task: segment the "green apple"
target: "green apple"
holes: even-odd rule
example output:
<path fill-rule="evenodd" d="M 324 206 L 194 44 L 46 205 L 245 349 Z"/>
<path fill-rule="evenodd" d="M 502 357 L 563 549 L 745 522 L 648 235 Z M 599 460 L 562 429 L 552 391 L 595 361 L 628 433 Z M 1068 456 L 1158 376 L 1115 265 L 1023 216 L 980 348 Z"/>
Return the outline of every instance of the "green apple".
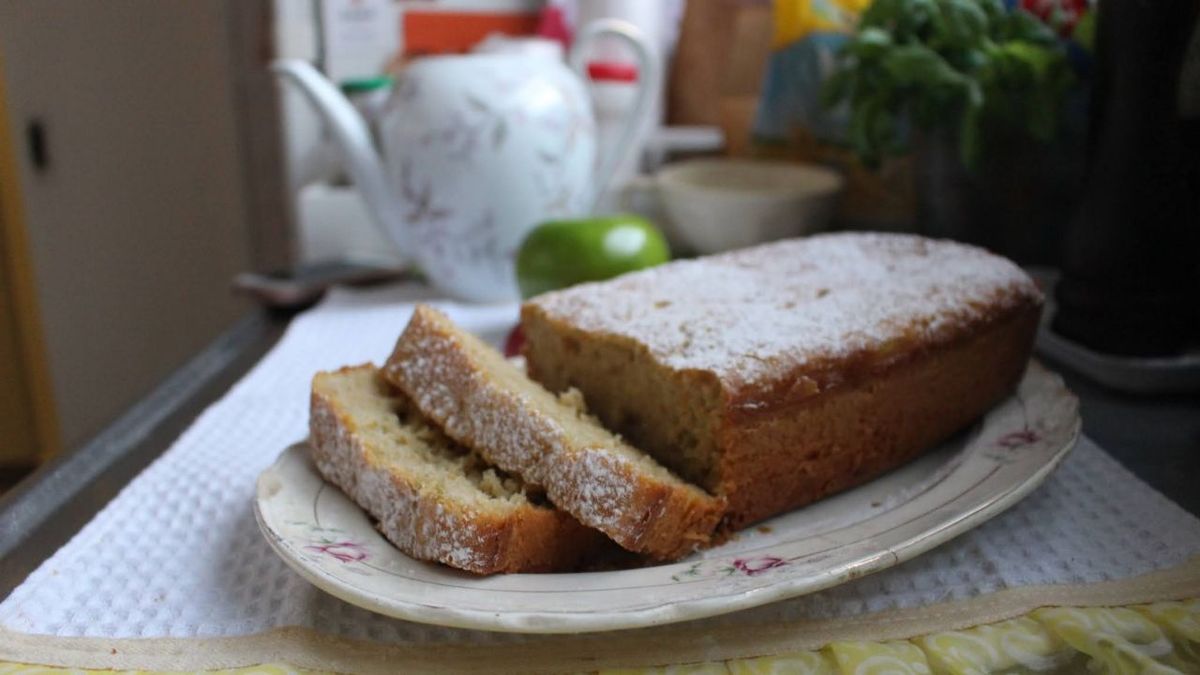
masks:
<path fill-rule="evenodd" d="M 523 297 L 528 298 L 541 293 L 588 281 L 604 280 L 624 273 L 654 266 L 671 260 L 669 249 L 663 234 L 646 219 L 633 215 L 615 215 L 584 219 L 551 221 L 538 225 L 529 233 L 519 249 L 516 261 L 517 281 Z"/>

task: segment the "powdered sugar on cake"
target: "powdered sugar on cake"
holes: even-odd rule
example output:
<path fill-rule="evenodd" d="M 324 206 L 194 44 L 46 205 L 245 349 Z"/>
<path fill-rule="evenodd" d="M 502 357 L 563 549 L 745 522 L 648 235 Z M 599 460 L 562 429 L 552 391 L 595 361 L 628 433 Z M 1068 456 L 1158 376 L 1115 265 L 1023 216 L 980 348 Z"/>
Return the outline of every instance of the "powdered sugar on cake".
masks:
<path fill-rule="evenodd" d="M 820 370 L 825 364 L 865 355 L 883 359 L 912 342 L 935 343 L 953 339 L 965 329 L 1041 297 L 1031 280 L 1013 263 L 974 247 L 906 235 L 841 233 L 780 242 L 692 261 L 682 261 L 601 283 L 585 284 L 531 300 L 551 316 L 582 330 L 626 337 L 644 346 L 663 364 L 674 369 L 711 371 L 731 387 L 748 385 L 777 376 L 781 370 Z"/>
<path fill-rule="evenodd" d="M 521 476 L 527 483 L 543 487 L 549 500 L 587 525 L 603 532 L 622 546 L 658 558 L 677 558 L 711 535 L 722 514 L 723 503 L 687 484 L 648 457 L 626 445 L 586 415 L 580 393 L 558 396 L 531 381 L 489 346 L 458 328 L 433 309 L 419 305 L 384 368 L 388 378 L 410 396 L 422 413 L 441 425 L 447 436 L 478 451 L 490 464 Z"/>

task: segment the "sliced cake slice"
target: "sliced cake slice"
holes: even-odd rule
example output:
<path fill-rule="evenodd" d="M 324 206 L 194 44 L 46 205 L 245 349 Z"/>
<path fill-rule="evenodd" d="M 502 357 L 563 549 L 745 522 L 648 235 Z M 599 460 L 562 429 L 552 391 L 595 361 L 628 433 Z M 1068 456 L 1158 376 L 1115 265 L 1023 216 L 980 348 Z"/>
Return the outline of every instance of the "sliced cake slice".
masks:
<path fill-rule="evenodd" d="M 480 453 L 487 461 L 544 488 L 550 500 L 585 524 L 603 532 L 626 549 L 660 560 L 675 559 L 709 542 L 723 514 L 723 501 L 684 481 L 607 430 L 582 410 L 581 399 L 556 396 L 536 383 L 489 345 L 454 325 L 448 318 L 428 306 L 418 306 L 384 369 L 387 378 L 410 396 L 422 413 L 442 426 L 447 435 Z"/>
<path fill-rule="evenodd" d="M 315 374 L 312 385 L 310 427 L 312 456 L 320 473 L 378 520 L 378 525 L 385 537 L 406 554 L 419 559 L 436 561 L 477 574 L 570 570 L 608 543 L 604 536 L 544 502 L 539 492 L 518 479 L 491 468 L 476 454 L 453 442 L 422 417 L 408 399 L 385 382 L 376 366 L 365 365 Z"/>

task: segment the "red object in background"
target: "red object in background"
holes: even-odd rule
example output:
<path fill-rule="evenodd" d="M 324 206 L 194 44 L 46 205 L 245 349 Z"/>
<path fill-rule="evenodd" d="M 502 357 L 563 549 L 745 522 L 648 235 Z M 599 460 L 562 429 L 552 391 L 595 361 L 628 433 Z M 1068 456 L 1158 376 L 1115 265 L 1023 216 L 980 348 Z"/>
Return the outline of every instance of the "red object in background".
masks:
<path fill-rule="evenodd" d="M 1088 0 L 1021 0 L 1020 7 L 1037 17 L 1056 31 L 1063 37 L 1070 37 L 1076 25 L 1080 19 L 1088 10 Z"/>
<path fill-rule="evenodd" d="M 523 347 L 525 343 L 525 337 L 521 325 L 517 324 L 508 335 L 505 343 L 503 352 L 505 356 L 510 358 L 516 356 L 521 355 Z"/>
<path fill-rule="evenodd" d="M 592 61 L 587 64 L 588 77 L 593 80 L 616 82 L 636 82 L 638 78 L 638 71 L 635 65 L 621 62 L 609 61 Z"/>
<path fill-rule="evenodd" d="M 514 36 L 533 35 L 538 28 L 538 15 L 533 13 L 456 12 L 405 9 L 402 19 L 402 33 L 405 54 L 411 56 L 430 54 L 465 53 L 493 32 Z"/>
<path fill-rule="evenodd" d="M 567 23 L 566 18 L 561 8 L 556 6 L 548 6 L 542 10 L 537 31 L 538 36 L 556 40 L 568 48 L 573 38 L 573 33 Z"/>

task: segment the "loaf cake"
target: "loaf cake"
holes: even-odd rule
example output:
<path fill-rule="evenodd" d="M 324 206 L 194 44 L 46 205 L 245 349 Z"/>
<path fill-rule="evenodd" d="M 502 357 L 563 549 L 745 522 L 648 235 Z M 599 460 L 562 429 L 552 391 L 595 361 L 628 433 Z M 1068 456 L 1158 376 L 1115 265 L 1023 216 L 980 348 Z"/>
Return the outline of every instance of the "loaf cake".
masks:
<path fill-rule="evenodd" d="M 478 574 L 569 570 L 608 544 L 604 537 L 544 502 L 539 493 L 518 479 L 491 468 L 476 455 L 450 440 L 423 419 L 406 397 L 389 386 L 375 366 L 366 365 L 316 374 L 312 383 L 310 426 L 311 454 L 320 473 L 378 520 L 378 527 L 389 541 L 411 557 L 439 562 Z"/>
<path fill-rule="evenodd" d="M 592 414 L 676 473 L 728 502 L 724 526 L 732 530 L 805 504 L 864 481 L 911 458 L 963 428 L 1014 389 L 1027 364 L 1043 298 L 1030 279 L 1013 263 L 971 246 L 904 235 L 840 233 L 785 241 L 692 261 L 681 261 L 604 282 L 586 284 L 536 297 L 522 305 L 525 351 L 530 375 L 553 391 L 580 390 Z"/>
<path fill-rule="evenodd" d="M 387 378 L 410 397 L 423 414 L 440 425 L 448 436 L 481 454 L 485 460 L 532 483 L 543 486 L 550 501 L 585 524 L 604 533 L 626 549 L 656 559 L 672 560 L 708 543 L 723 514 L 722 501 L 685 482 L 599 425 L 569 395 L 558 397 L 531 380 L 493 348 L 459 328 L 437 310 L 419 304 L 384 368 Z"/>

